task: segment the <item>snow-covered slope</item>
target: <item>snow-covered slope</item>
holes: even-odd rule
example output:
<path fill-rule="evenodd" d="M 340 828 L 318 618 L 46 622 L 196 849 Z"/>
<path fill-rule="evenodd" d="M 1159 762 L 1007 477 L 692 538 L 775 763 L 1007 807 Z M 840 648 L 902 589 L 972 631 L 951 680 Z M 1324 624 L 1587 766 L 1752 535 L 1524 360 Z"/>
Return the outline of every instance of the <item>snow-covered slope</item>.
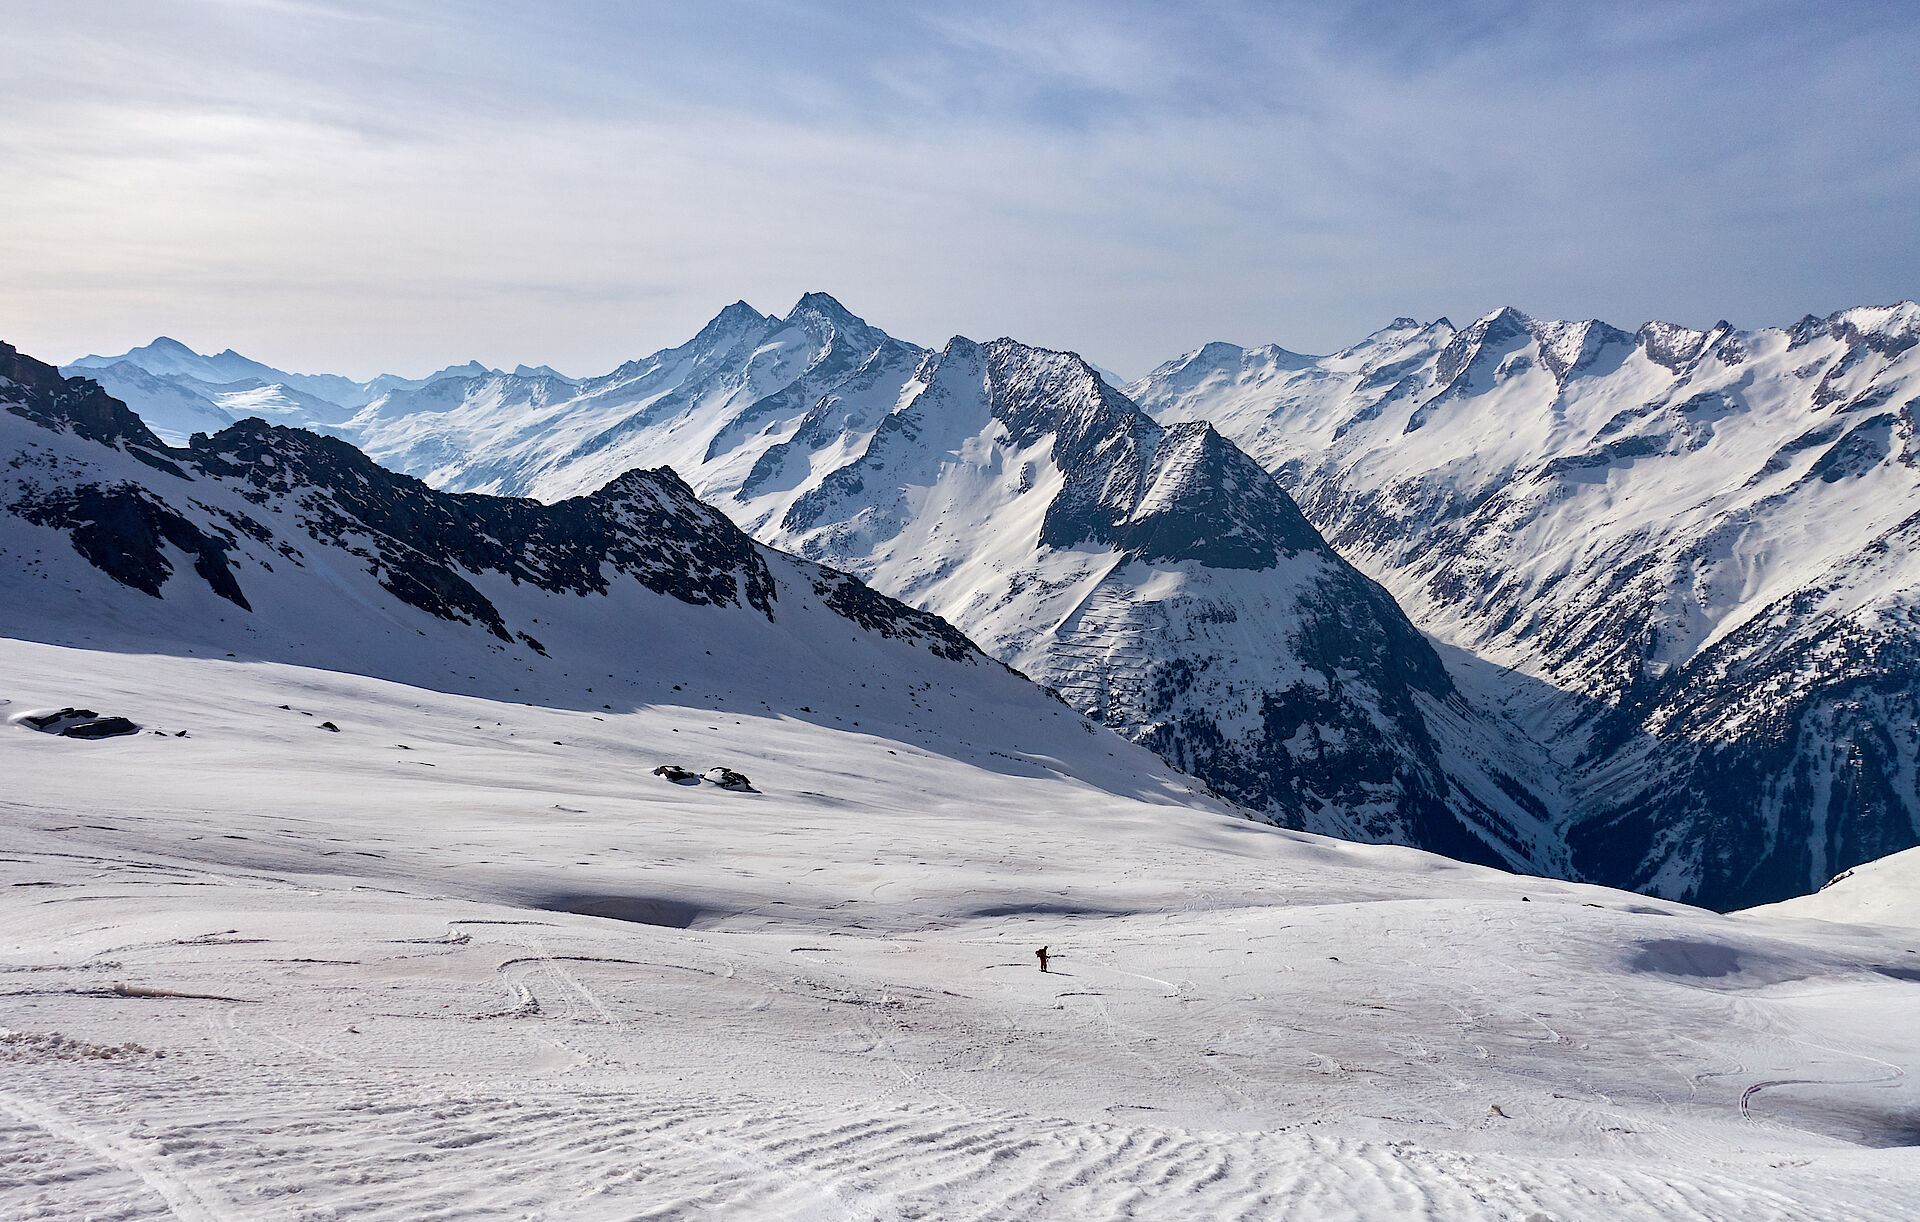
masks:
<path fill-rule="evenodd" d="M 1904 1222 L 1920 1210 L 1920 1048 L 1912 939 L 1866 929 L 1713 914 L 1598 888 L 1516 878 L 1401 849 L 1342 844 L 1084 783 L 1075 770 L 1115 739 L 1073 731 L 1058 770 L 970 749 L 1022 733 L 1014 719 L 921 722 L 932 738 L 823 724 L 689 691 L 610 711 L 488 700 L 273 663 L 0 642 L 0 709 L 75 702 L 123 713 L 162 733 L 83 743 L 0 723 L 0 1217 L 217 1219 L 628 1218 L 1072 1220 L 1135 1218 L 1445 1219 L 1449 1222 Z M 669 783 L 649 772 L 657 761 L 739 767 L 759 793 Z"/>
<path fill-rule="evenodd" d="M 1814 919 L 1835 922 L 1892 926 L 1910 930 L 1920 930 L 1920 846 L 1845 870 L 1816 893 L 1749 910 L 1748 914 Z"/>
<path fill-rule="evenodd" d="M 1808 891 L 1837 870 L 1920 840 L 1920 683 L 1920 481 L 1914 405 L 1920 394 L 1920 307 L 1908 303 L 1805 319 L 1792 329 L 1737 332 L 1724 323 L 1703 332 L 1653 322 L 1632 335 L 1597 322 L 1539 322 L 1507 308 L 1463 328 L 1404 320 L 1328 358 L 1214 344 L 1156 370 L 1129 390 L 1163 422 L 1208 420 L 1276 472 L 1333 544 L 1388 587 L 1421 627 L 1512 674 L 1483 675 L 1533 733 L 1553 741 L 1568 778 L 1567 835 L 1585 876 L 1727 906 Z"/>
<path fill-rule="evenodd" d="M 1436 656 L 1385 594 L 1332 553 L 1266 472 L 1209 428 L 1161 429 L 1077 357 L 1002 340 L 983 345 L 959 337 L 935 354 L 893 340 L 823 294 L 808 294 L 782 319 L 737 303 L 689 342 L 575 387 L 526 378 L 457 379 L 371 404 L 354 422 L 375 458 L 448 487 L 569 496 L 640 460 L 667 463 L 762 541 L 850 571 L 886 593 L 948 619 L 995 656 L 1055 688 L 1077 709 L 1148 745 L 1229 796 L 1291 826 L 1549 871 L 1563 868 L 1526 778 L 1537 771 L 1527 744 L 1475 712 L 1454 690 Z"/>

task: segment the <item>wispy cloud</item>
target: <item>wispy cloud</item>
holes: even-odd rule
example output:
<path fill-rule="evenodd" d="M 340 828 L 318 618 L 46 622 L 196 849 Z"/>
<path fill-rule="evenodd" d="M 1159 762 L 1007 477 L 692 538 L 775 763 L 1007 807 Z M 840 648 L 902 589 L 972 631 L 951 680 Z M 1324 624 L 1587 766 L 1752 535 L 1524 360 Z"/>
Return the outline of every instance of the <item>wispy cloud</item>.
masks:
<path fill-rule="evenodd" d="M 1401 313 L 1465 316 L 1508 301 L 1540 313 L 1756 323 L 1916 293 L 1920 254 L 1909 233 L 1920 176 L 1920 96 L 1908 79 L 1920 38 L 1903 5 L 1456 3 L 978 4 L 868 3 L 372 2 L 90 0 L 66 6 L 7 6 L 12 66 L 0 83 L 0 335 L 57 359 L 143 341 L 159 330 L 297 367 L 420 370 L 470 356 L 592 371 L 678 338 L 737 296 L 777 310 L 807 288 L 828 288 L 890 330 L 930 343 L 955 330 L 1072 347 L 1129 373 L 1210 337 L 1327 349 Z"/>

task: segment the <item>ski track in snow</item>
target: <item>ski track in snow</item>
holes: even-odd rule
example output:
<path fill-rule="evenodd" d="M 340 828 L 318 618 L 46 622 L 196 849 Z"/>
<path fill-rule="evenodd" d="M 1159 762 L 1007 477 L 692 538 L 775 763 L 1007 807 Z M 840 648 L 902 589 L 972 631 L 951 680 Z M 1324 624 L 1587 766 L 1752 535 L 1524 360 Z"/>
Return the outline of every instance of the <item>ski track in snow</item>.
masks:
<path fill-rule="evenodd" d="M 1125 1123 L 1082 1123 L 1020 1115 L 971 1115 L 935 1105 L 845 1106 L 784 1113 L 747 1099 L 680 1100 L 607 1092 L 568 1097 L 461 1094 L 378 1101 L 364 1084 L 313 1083 L 304 1077 L 283 1083 L 287 1095 L 340 1096 L 337 1105 L 235 1112 L 218 1097 L 185 1090 L 105 1101 L 114 1111 L 137 1110 L 150 1118 L 148 1144 L 179 1156 L 143 1154 L 107 1120 L 77 1121 L 40 1102 L 9 1096 L 6 1111 L 137 1176 L 116 1198 L 106 1184 L 88 1185 L 122 1208 L 139 1209 L 141 1190 L 155 1195 L 183 1222 L 257 1216 L 633 1218 L 1122 1218 L 1135 1216 L 1486 1219 L 1620 1215 L 1669 1219 L 1888 1220 L 1909 1216 L 1897 1205 L 1819 1204 L 1817 1177 L 1789 1192 L 1711 1173 L 1678 1182 L 1656 1173 L 1594 1160 L 1517 1164 L 1497 1156 L 1448 1154 L 1401 1142 L 1366 1141 L 1299 1133 L 1210 1133 Z M 245 1207 L 231 1205 L 203 1184 L 214 1177 Z"/>
<path fill-rule="evenodd" d="M 0 1109 L 54 1138 L 83 1148 L 115 1167 L 132 1173 L 145 1187 L 164 1202 L 168 1211 L 181 1222 L 221 1222 L 242 1216 L 223 1200 L 219 1193 L 183 1174 L 167 1157 L 142 1150 L 131 1137 L 119 1136 L 108 1125 L 83 1123 L 49 1104 L 8 1093 L 0 1095 Z"/>

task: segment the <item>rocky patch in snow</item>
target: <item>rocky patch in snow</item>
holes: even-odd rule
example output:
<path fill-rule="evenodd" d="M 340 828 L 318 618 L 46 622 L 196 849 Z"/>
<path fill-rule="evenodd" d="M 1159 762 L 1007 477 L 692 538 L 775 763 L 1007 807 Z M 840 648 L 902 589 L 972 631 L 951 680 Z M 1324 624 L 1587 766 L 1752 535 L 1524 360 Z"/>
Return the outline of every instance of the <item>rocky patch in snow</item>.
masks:
<path fill-rule="evenodd" d="M 141 727 L 123 716 L 103 716 L 91 709 L 64 707 L 64 708 L 21 712 L 8 719 L 15 724 L 47 734 L 76 739 L 98 739 L 139 733 Z"/>

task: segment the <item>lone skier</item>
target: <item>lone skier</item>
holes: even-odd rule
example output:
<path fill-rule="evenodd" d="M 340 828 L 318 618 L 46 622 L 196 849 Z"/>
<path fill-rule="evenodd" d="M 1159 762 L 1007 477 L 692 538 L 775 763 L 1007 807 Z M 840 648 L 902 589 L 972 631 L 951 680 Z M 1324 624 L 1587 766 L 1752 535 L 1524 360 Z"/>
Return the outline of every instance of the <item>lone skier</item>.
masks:
<path fill-rule="evenodd" d="M 1042 946 L 1035 953 L 1039 963 L 1040 970 L 1044 973 L 1048 972 L 1049 951 L 1047 946 Z"/>

